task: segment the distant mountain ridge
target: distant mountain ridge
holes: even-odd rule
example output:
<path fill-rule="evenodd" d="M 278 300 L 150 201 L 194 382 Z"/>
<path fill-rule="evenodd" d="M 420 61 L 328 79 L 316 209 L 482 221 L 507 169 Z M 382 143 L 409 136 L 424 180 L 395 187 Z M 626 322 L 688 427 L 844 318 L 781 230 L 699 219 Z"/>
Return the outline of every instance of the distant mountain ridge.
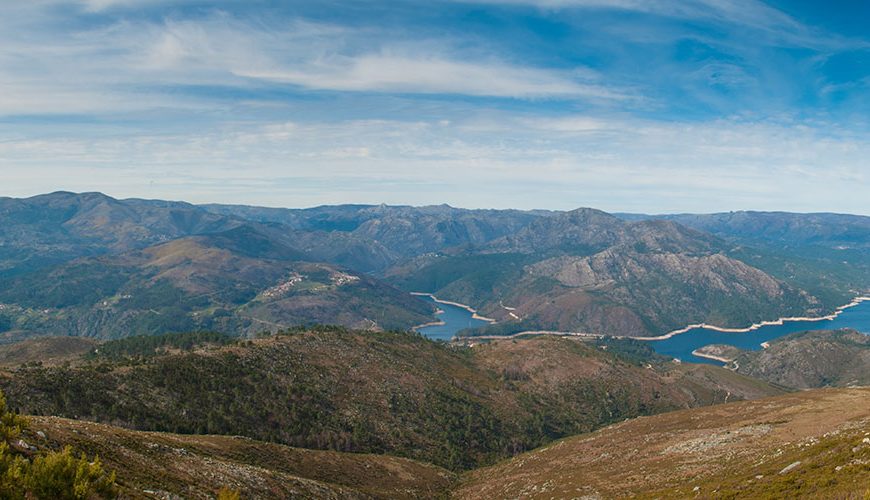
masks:
<path fill-rule="evenodd" d="M 225 205 L 203 205 L 206 209 L 215 213 L 266 223 L 276 223 L 295 230 L 312 233 L 317 236 L 307 238 L 306 243 L 329 260 L 353 267 L 365 272 L 380 272 L 401 261 L 429 253 L 455 248 L 482 246 L 495 239 L 514 233 L 545 214 L 539 211 L 533 212 L 514 210 L 475 210 L 459 209 L 444 205 L 419 207 L 376 205 L 352 205 L 328 206 L 305 209 L 266 208 Z M 358 248 L 369 245 L 369 254 L 381 256 L 381 262 L 354 260 L 353 252 L 343 252 L 326 248 L 337 244 Z"/>
<path fill-rule="evenodd" d="M 804 223 L 801 215 L 747 213 L 730 216 L 616 216 L 588 208 L 564 212 L 501 210 L 465 210 L 444 205 L 427 207 L 350 205 L 294 209 L 192 204 L 157 200 L 118 200 L 101 194 L 60 192 L 23 199 L 0 198 L 0 331 L 13 338 L 42 333 L 114 336 L 195 328 L 216 328 L 236 334 L 251 334 L 258 328 L 273 330 L 300 323 L 325 322 L 357 327 L 405 329 L 432 319 L 430 306 L 402 292 L 423 291 L 469 305 L 498 320 L 485 333 L 513 333 L 527 328 L 642 336 L 657 335 L 698 321 L 734 327 L 782 316 L 824 315 L 870 284 L 870 253 L 865 249 L 866 217 L 814 214 Z M 261 294 L 283 287 L 284 299 L 263 305 Z M 351 286 L 335 287 L 329 276 L 343 274 L 357 278 Z M 306 284 L 298 280 L 308 275 L 320 277 Z"/>
<path fill-rule="evenodd" d="M 64 191 L 25 199 L 0 198 L 0 274 L 18 274 L 84 256 L 91 256 L 140 248 L 184 236 L 227 230 L 241 225 L 245 221 L 210 213 L 187 203 L 138 200 L 118 200 L 99 193 L 73 194 Z"/>
<path fill-rule="evenodd" d="M 762 269 L 777 277 L 811 293 L 827 303 L 851 298 L 870 288 L 870 221 L 869 216 L 831 213 L 806 213 L 738 211 L 726 213 L 658 215 L 618 214 L 626 220 L 669 220 L 715 235 L 732 245 L 729 255 Z"/>
<path fill-rule="evenodd" d="M 430 305 L 364 274 L 320 261 L 305 240 L 286 228 L 212 213 L 188 203 L 153 200 L 117 200 L 98 193 L 76 194 L 61 192 L 22 200 L 0 199 L 0 304 L 0 331 L 11 330 L 13 340 L 33 333 L 90 336 L 105 338 L 201 328 L 243 335 L 301 324 L 326 323 L 366 328 L 406 328 L 428 321 L 433 310 Z"/>
<path fill-rule="evenodd" d="M 694 322 L 730 326 L 745 326 L 769 317 L 772 311 L 817 315 L 838 304 L 826 304 L 809 293 L 729 255 L 728 242 L 670 221 L 656 220 L 630 222 L 594 209 L 580 209 L 536 219 L 517 233 L 494 240 L 477 251 L 432 258 L 395 271 L 388 279 L 402 287 L 433 291 L 437 296 L 475 305 L 485 315 L 504 321 L 482 331 L 511 333 L 527 330 L 553 330 L 639 336 L 659 335 Z M 468 273 L 455 273 L 450 270 L 467 267 Z M 475 263 L 469 267 L 463 262 L 471 260 Z"/>

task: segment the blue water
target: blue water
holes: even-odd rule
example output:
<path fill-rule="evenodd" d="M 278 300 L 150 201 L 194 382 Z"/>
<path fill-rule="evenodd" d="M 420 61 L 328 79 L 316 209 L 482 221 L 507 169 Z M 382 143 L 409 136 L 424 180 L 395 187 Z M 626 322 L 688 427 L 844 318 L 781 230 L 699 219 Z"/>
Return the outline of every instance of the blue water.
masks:
<path fill-rule="evenodd" d="M 693 355 L 692 351 L 704 346 L 712 344 L 723 344 L 730 345 L 747 350 L 758 350 L 762 348 L 760 344 L 792 333 L 815 330 L 826 330 L 846 328 L 851 328 L 870 335 L 870 301 L 865 301 L 854 307 L 846 309 L 835 319 L 812 322 L 808 321 L 788 322 L 782 325 L 765 326 L 753 331 L 744 333 L 732 333 L 720 332 L 703 328 L 697 328 L 665 340 L 657 341 L 651 341 L 652 346 L 658 353 L 685 361 L 721 365 L 722 363 Z"/>
<path fill-rule="evenodd" d="M 444 312 L 437 315 L 437 319 L 443 321 L 444 325 L 421 327 L 417 331 L 429 338 L 439 340 L 449 341 L 459 331 L 466 328 L 479 327 L 490 323 L 473 318 L 473 313 L 461 307 L 440 303 L 428 296 L 420 296 L 420 298 L 431 301 Z"/>

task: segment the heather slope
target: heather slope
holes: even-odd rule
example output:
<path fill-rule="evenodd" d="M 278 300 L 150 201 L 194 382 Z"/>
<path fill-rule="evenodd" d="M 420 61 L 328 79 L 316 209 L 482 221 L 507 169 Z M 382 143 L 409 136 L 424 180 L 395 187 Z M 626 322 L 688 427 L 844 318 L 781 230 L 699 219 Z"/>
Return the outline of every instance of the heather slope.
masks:
<path fill-rule="evenodd" d="M 344 331 L 340 329 L 320 329 L 249 341 L 161 348 L 147 356 L 137 348 L 128 356 L 106 344 L 87 363 L 46 368 L 30 365 L 5 372 L 0 385 L 23 412 L 94 420 L 142 429 L 189 433 L 233 434 L 298 446 L 360 452 L 386 453 L 418 459 L 453 469 L 466 469 L 485 464 L 558 438 L 636 416 L 780 393 L 779 389 L 717 367 L 694 367 L 636 361 L 616 353 L 569 339 L 551 338 L 501 342 L 470 348 L 452 348 L 412 334 Z M 128 350 L 136 339 L 125 340 Z"/>
<path fill-rule="evenodd" d="M 68 445 L 91 456 L 98 455 L 107 469 L 117 471 L 120 492 L 124 498 L 151 498 L 175 495 L 195 499 L 212 499 L 222 487 L 237 491 L 245 498 L 328 498 L 332 499 L 407 498 L 432 498 L 446 495 L 455 479 L 454 474 L 434 466 L 395 457 L 308 450 L 237 437 L 189 435 L 140 432 L 102 424 L 50 417 L 32 417 L 31 431 L 25 439 L 41 448 L 58 448 Z"/>
<path fill-rule="evenodd" d="M 680 411 L 623 422 L 592 433 L 565 439 L 490 467 L 469 472 L 454 493 L 454 498 L 561 498 L 588 497 L 693 498 L 697 497 L 746 498 L 861 498 L 870 487 L 870 388 L 802 392 L 768 399 Z"/>

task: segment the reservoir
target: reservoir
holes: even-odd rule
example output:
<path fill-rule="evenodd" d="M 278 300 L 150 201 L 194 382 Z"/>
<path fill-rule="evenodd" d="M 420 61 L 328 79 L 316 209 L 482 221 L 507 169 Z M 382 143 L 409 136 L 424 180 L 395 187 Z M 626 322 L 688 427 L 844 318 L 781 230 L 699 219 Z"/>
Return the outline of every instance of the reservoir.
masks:
<path fill-rule="evenodd" d="M 870 301 L 864 301 L 853 307 L 846 309 L 834 319 L 815 321 L 802 321 L 786 322 L 782 325 L 771 325 L 763 326 L 753 331 L 741 333 L 721 332 L 701 327 L 693 329 L 665 340 L 651 341 L 651 345 L 658 353 L 688 362 L 722 365 L 722 363 L 709 359 L 693 356 L 692 351 L 709 344 L 723 344 L 730 345 L 746 350 L 758 350 L 762 348 L 761 344 L 792 333 L 815 330 L 830 330 L 846 328 L 854 329 L 870 335 Z"/>
<path fill-rule="evenodd" d="M 814 330 L 828 330 L 849 328 L 870 334 L 870 301 L 865 301 L 846 309 L 834 319 L 815 321 L 802 321 L 786 322 L 781 325 L 767 325 L 749 332 L 723 332 L 701 327 L 692 329 L 664 340 L 650 341 L 651 346 L 660 354 L 687 362 L 722 365 L 721 362 L 692 355 L 693 351 L 701 347 L 712 344 L 723 344 L 730 345 L 746 350 L 758 350 L 762 348 L 761 344 L 792 333 Z M 442 311 L 435 316 L 444 324 L 416 328 L 418 332 L 431 339 L 449 341 L 460 331 L 467 328 L 474 328 L 488 325 L 487 321 L 473 318 L 473 313 L 467 309 L 455 305 L 442 303 L 427 295 L 420 295 L 421 299 L 431 301 Z"/>
<path fill-rule="evenodd" d="M 419 298 L 433 302 L 442 312 L 436 314 L 436 318 L 445 324 L 441 325 L 434 325 L 417 328 L 418 332 L 429 338 L 436 340 L 450 341 L 454 335 L 462 329 L 480 327 L 490 323 L 483 320 L 473 318 L 473 313 L 467 309 L 455 305 L 438 302 L 432 297 L 424 295 Z"/>

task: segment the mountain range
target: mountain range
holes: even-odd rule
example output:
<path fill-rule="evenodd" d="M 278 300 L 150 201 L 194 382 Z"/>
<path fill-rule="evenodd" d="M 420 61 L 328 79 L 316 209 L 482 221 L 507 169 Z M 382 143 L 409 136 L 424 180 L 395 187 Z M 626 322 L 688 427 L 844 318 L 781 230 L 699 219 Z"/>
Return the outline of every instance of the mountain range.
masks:
<path fill-rule="evenodd" d="M 467 335 L 513 333 L 528 330 L 574 331 L 653 337 L 695 322 L 737 327 L 782 316 L 823 315 L 865 289 L 870 275 L 870 252 L 864 242 L 870 217 L 740 212 L 733 214 L 657 216 L 613 215 L 587 208 L 570 211 L 465 210 L 442 205 L 427 207 L 346 205 L 299 209 L 192 204 L 154 200 L 119 200 L 97 193 L 78 194 L 61 192 L 24 199 L 0 198 L 0 329 L 9 340 L 47 334 L 109 338 L 174 331 L 211 330 L 245 336 L 307 324 L 326 323 L 366 329 L 404 329 L 433 320 L 433 305 L 406 292 L 426 292 L 473 307 L 497 322 Z"/>
<path fill-rule="evenodd" d="M 12 453 L 40 453 L 71 445 L 116 471 L 119 492 L 133 498 L 213 498 L 222 487 L 251 497 L 350 498 L 653 497 L 838 495 L 845 499 L 866 494 L 870 423 L 866 388 L 868 343 L 863 333 L 844 331 L 798 333 L 775 340 L 762 352 L 712 345 L 705 348 L 731 360 L 727 367 L 674 362 L 633 337 L 657 336 L 692 322 L 736 327 L 782 316 L 823 315 L 868 289 L 870 260 L 865 234 L 867 218 L 829 214 L 754 213 L 657 216 L 611 214 L 587 208 L 564 212 L 347 205 L 296 210 L 144 200 L 117 200 L 98 193 L 55 193 L 30 199 L 0 199 L 0 388 L 16 411 L 32 416 Z M 425 292 L 468 305 L 496 321 L 482 328 L 462 331 L 463 342 L 439 343 L 407 330 L 435 319 L 435 305 L 409 292 Z M 605 333 L 602 337 L 475 338 L 530 330 Z"/>

